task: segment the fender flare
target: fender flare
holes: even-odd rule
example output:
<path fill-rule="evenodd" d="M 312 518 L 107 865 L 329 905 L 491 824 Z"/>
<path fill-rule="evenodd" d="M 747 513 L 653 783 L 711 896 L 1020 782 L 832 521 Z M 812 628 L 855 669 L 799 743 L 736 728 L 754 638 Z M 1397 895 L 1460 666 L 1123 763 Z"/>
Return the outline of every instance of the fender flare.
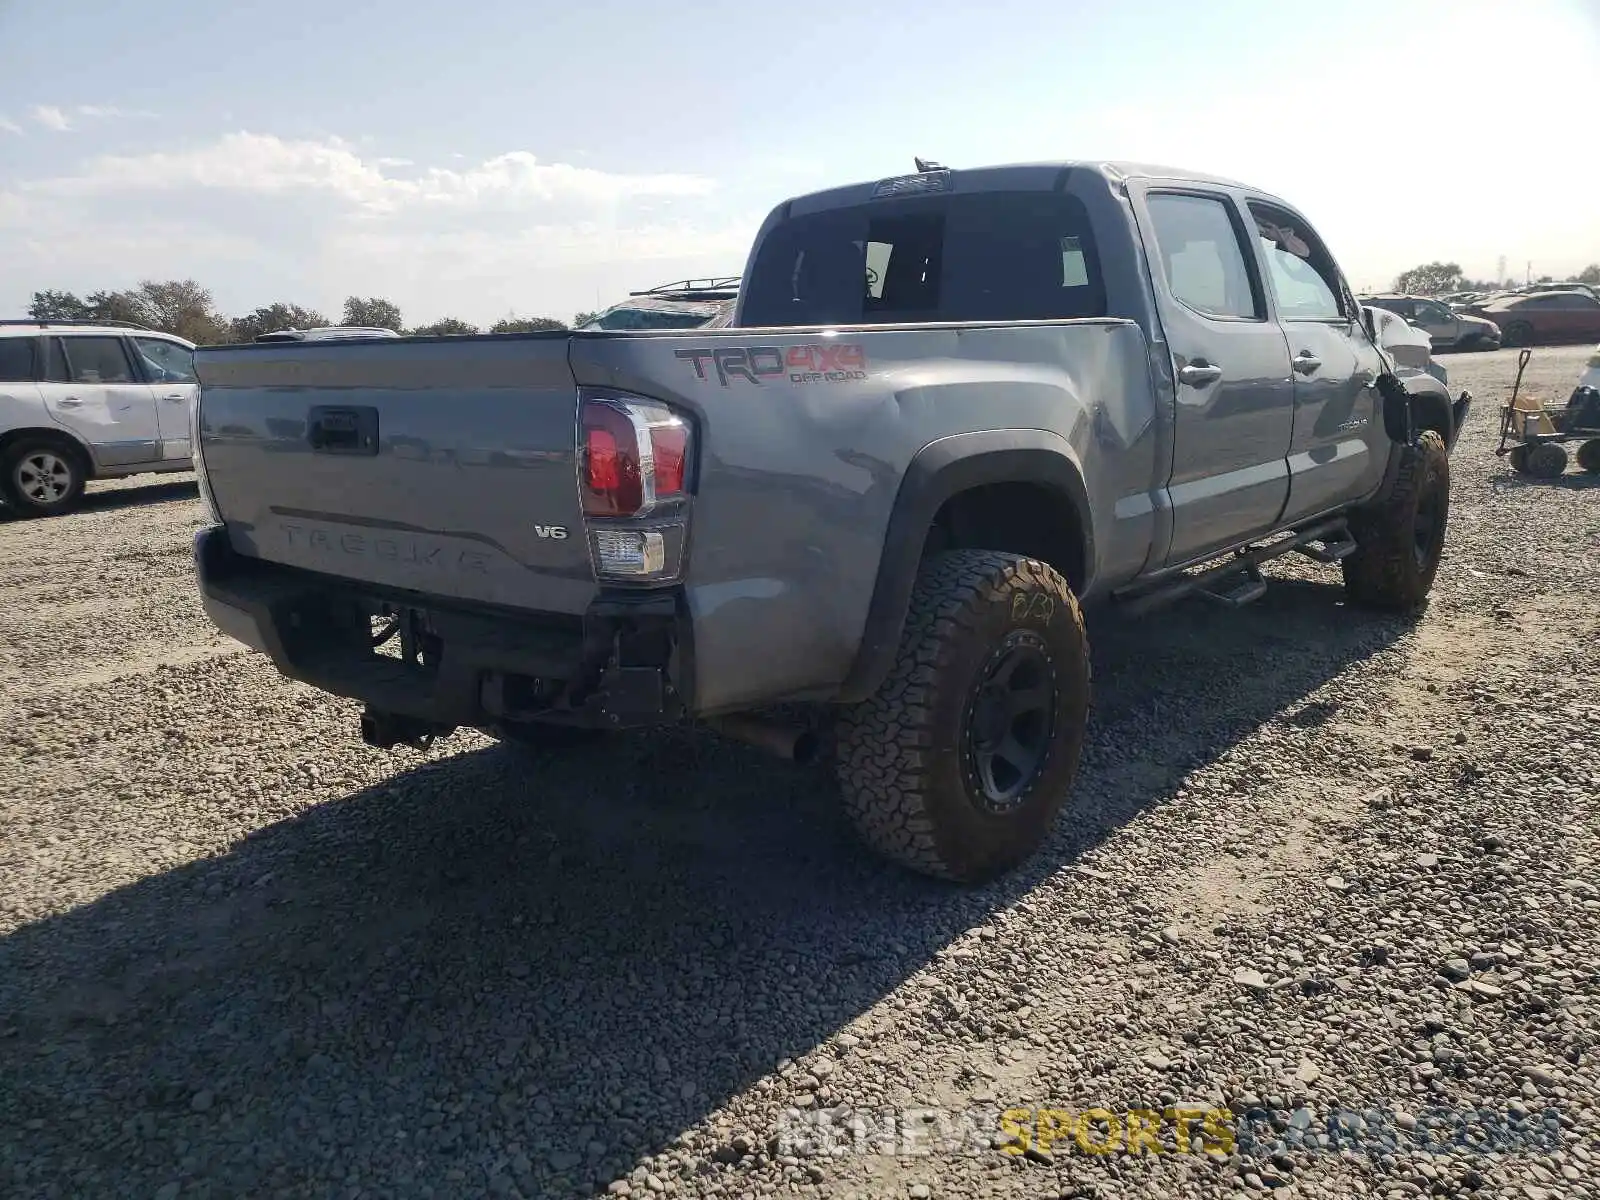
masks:
<path fill-rule="evenodd" d="M 1454 399 L 1446 385 L 1430 374 L 1421 373 L 1402 380 L 1410 399 L 1416 426 L 1436 429 L 1442 435 L 1447 447 L 1452 449 L 1458 433 Z"/>
<path fill-rule="evenodd" d="M 1093 527 L 1087 489 L 1070 443 L 1055 433 L 1032 429 L 1009 429 L 952 435 L 925 445 L 911 461 L 902 479 L 887 527 L 871 602 L 852 666 L 836 697 L 839 703 L 857 703 L 872 695 L 889 671 L 896 656 L 928 533 L 941 506 L 954 495 L 985 485 L 1003 483 L 1037 484 L 1060 494 L 1072 505 L 1080 531 L 1086 586 L 1095 561 Z"/>

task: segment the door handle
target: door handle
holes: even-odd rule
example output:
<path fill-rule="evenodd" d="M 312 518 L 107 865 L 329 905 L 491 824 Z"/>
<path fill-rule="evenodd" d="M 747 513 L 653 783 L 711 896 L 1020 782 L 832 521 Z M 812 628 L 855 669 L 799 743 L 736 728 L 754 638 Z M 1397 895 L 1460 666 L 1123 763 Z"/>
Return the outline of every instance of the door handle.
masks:
<path fill-rule="evenodd" d="M 64 397 L 58 403 L 63 407 L 77 407 L 82 405 L 82 400 L 76 397 Z"/>
<path fill-rule="evenodd" d="M 164 400 L 169 401 L 183 401 L 186 397 L 182 394 L 170 394 L 163 397 Z"/>
<path fill-rule="evenodd" d="M 1322 366 L 1321 360 L 1307 351 L 1301 351 L 1293 361 L 1294 371 L 1307 376 L 1314 373 Z"/>
<path fill-rule="evenodd" d="M 1207 363 L 1203 360 L 1197 360 L 1182 367 L 1177 374 L 1181 383 L 1194 387 L 1205 387 L 1221 379 L 1223 373 L 1220 367 Z"/>

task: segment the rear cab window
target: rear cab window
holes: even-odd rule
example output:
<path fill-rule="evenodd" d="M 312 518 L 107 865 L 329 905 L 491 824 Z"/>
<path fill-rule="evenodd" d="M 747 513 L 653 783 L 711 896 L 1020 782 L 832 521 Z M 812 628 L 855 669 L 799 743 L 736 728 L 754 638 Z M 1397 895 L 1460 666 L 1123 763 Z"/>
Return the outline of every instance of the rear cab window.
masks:
<path fill-rule="evenodd" d="M 1087 214 L 1078 199 L 1058 192 L 991 192 L 906 196 L 793 217 L 773 227 L 763 239 L 746 284 L 744 326 L 778 326 L 1081 319 L 1105 316 L 1106 297 Z"/>

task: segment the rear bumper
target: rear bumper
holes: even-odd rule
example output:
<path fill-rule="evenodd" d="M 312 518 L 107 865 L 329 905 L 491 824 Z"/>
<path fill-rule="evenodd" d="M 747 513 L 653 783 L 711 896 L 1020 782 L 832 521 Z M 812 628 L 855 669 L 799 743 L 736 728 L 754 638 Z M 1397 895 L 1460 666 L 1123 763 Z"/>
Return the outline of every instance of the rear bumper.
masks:
<path fill-rule="evenodd" d="M 223 527 L 211 526 L 195 534 L 194 557 L 203 606 L 210 620 L 226 635 L 271 657 L 280 674 L 330 693 L 365 702 L 371 709 L 445 727 L 464 726 L 486 729 L 529 719 L 604 729 L 681 720 L 692 708 L 685 682 L 692 678 L 692 629 L 680 591 L 600 593 L 582 617 L 494 610 L 438 601 L 244 557 L 232 550 Z M 373 650 L 372 616 L 395 612 L 428 648 L 418 663 Z"/>

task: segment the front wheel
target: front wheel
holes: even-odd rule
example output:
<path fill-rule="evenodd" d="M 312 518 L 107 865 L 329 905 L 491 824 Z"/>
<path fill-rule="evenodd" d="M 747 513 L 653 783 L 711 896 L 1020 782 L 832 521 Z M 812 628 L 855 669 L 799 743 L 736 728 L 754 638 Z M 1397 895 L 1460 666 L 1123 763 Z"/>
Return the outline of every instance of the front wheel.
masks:
<path fill-rule="evenodd" d="M 1410 614 L 1424 607 L 1442 557 L 1450 497 L 1449 457 L 1442 438 L 1436 431 L 1425 430 L 1414 445 L 1405 447 L 1398 479 L 1383 505 L 1351 514 L 1350 527 L 1358 548 L 1342 562 L 1346 592 L 1352 602 L 1363 606 Z"/>
<path fill-rule="evenodd" d="M 9 505 L 21 516 L 45 516 L 63 514 L 75 507 L 84 490 L 86 476 L 79 458 L 50 439 L 18 441 L 0 455 L 0 489 Z"/>
<path fill-rule="evenodd" d="M 959 549 L 932 556 L 921 566 L 895 663 L 873 697 L 842 711 L 837 727 L 837 769 L 847 811 L 862 837 L 879 854 L 926 875 L 968 884 L 992 879 L 1031 857 L 1045 841 L 1066 800 L 1078 767 L 1090 699 L 1090 658 L 1082 612 L 1065 578 L 1040 561 L 1014 554 Z"/>

